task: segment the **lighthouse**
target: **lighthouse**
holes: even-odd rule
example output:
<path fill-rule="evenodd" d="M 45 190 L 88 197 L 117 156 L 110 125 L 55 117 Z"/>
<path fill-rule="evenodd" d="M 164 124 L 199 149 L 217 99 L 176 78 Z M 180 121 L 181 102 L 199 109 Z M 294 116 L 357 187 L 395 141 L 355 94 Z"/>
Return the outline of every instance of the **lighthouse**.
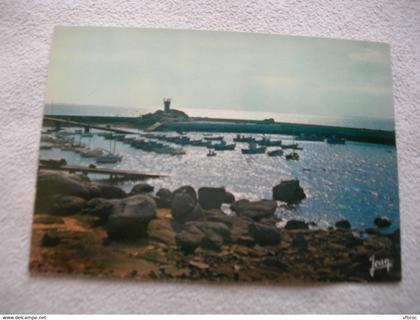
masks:
<path fill-rule="evenodd" d="M 164 112 L 169 112 L 170 110 L 171 99 L 169 98 L 165 98 L 163 99 L 164 107 Z"/>

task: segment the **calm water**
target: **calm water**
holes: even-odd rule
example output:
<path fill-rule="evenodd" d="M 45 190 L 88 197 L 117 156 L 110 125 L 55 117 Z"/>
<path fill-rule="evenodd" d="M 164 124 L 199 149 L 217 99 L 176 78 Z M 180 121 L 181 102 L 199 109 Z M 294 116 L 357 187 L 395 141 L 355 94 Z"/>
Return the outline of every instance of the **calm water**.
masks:
<path fill-rule="evenodd" d="M 378 215 L 388 216 L 392 221 L 393 229 L 399 226 L 398 191 L 395 147 L 362 143 L 349 142 L 345 145 L 331 145 L 321 142 L 298 142 L 302 149 L 299 161 L 286 161 L 284 157 L 269 157 L 265 154 L 257 155 L 242 155 L 240 149 L 245 148 L 246 144 L 238 143 L 235 151 L 219 151 L 216 157 L 206 157 L 207 148 L 188 146 L 184 147 L 186 155 L 174 156 L 142 151 L 116 141 L 116 152 L 124 156 L 121 163 L 101 166 L 167 174 L 165 178 L 150 180 L 156 191 L 162 186 L 173 190 L 183 185 L 191 185 L 196 188 L 204 186 L 224 187 L 236 195 L 236 199 L 245 198 L 252 200 L 272 198 L 272 187 L 286 179 L 299 179 L 307 195 L 307 199 L 294 209 L 278 208 L 278 214 L 287 218 L 294 217 L 316 222 L 324 227 L 342 218 L 348 219 L 354 227 L 372 227 L 374 217 Z M 74 152 L 53 149 L 40 151 L 40 159 L 56 159 L 65 158 L 69 164 L 87 164 L 94 163 L 94 159 L 83 158 Z M 92 138 L 76 138 L 92 148 L 99 147 L 110 149 L 110 141 L 96 135 Z M 121 185 L 127 192 L 133 187 L 134 182 L 125 182 Z M 203 137 L 202 133 L 189 133 L 190 138 L 197 139 Z M 223 134 L 227 142 L 232 141 L 234 134 Z M 271 136 L 289 142 L 291 136 Z M 66 130 L 74 131 L 74 127 Z"/>

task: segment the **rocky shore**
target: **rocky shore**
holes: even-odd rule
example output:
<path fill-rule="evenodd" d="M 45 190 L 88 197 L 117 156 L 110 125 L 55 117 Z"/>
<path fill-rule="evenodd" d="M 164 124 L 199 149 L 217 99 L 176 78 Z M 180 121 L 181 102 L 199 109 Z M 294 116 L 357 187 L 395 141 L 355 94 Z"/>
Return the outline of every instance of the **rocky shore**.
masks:
<path fill-rule="evenodd" d="M 235 198 L 233 194 L 222 188 L 203 187 L 197 190 L 189 186 L 183 186 L 175 190 L 161 189 L 156 191 L 152 185 L 145 183 L 136 184 L 128 194 L 116 186 L 96 183 L 83 176 L 40 170 L 38 176 L 34 221 L 33 225 L 30 270 L 35 273 L 67 273 L 91 276 L 148 279 L 186 279 L 220 281 L 263 281 L 268 283 L 291 281 L 396 281 L 401 279 L 399 230 L 387 235 L 384 231 L 392 223 L 385 217 L 377 217 L 372 223 L 372 227 L 365 230 L 355 230 L 347 220 L 337 221 L 334 227 L 325 230 L 318 228 L 314 222 L 297 220 L 286 221 L 275 215 L 278 206 L 282 205 L 290 209 L 307 196 L 297 180 L 283 181 L 273 187 L 273 198 L 256 201 Z M 230 205 L 231 214 L 227 215 L 221 209 Z"/>

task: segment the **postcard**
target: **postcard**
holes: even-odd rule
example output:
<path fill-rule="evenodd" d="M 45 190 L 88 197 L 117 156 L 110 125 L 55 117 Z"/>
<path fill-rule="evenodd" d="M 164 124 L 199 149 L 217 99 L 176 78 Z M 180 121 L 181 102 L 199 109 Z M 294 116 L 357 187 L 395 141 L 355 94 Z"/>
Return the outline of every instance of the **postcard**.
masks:
<path fill-rule="evenodd" d="M 265 34 L 178 30 L 91 27 L 56 27 L 53 37 L 45 99 L 37 176 L 29 267 L 32 274 L 67 274 L 106 278 L 222 282 L 358 282 L 397 281 L 401 280 L 400 235 L 397 160 L 389 46 L 385 43 Z"/>

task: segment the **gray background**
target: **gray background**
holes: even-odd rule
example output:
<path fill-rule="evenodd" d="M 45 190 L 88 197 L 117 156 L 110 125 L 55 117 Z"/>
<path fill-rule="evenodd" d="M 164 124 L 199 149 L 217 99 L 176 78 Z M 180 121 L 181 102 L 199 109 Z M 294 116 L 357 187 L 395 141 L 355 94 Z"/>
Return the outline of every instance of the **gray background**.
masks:
<path fill-rule="evenodd" d="M 0 312 L 25 313 L 169 313 L 221 313 L 328 313 L 398 313 L 419 312 L 420 282 L 419 270 L 420 254 L 420 220 L 419 216 L 420 180 L 420 112 L 419 107 L 420 1 L 384 1 L 378 0 L 364 1 L 227 1 L 223 0 L 193 1 L 162 0 L 158 1 L 97 1 L 93 0 L 57 1 L 0 0 L 0 264 Z M 399 168 L 402 230 L 403 282 L 396 284 L 340 284 L 300 286 L 172 284 L 107 280 L 100 281 L 66 277 L 31 277 L 27 268 L 36 170 L 41 124 L 43 94 L 46 80 L 49 48 L 54 25 L 95 25 L 174 28 L 258 32 L 379 41 L 391 43 Z"/>

